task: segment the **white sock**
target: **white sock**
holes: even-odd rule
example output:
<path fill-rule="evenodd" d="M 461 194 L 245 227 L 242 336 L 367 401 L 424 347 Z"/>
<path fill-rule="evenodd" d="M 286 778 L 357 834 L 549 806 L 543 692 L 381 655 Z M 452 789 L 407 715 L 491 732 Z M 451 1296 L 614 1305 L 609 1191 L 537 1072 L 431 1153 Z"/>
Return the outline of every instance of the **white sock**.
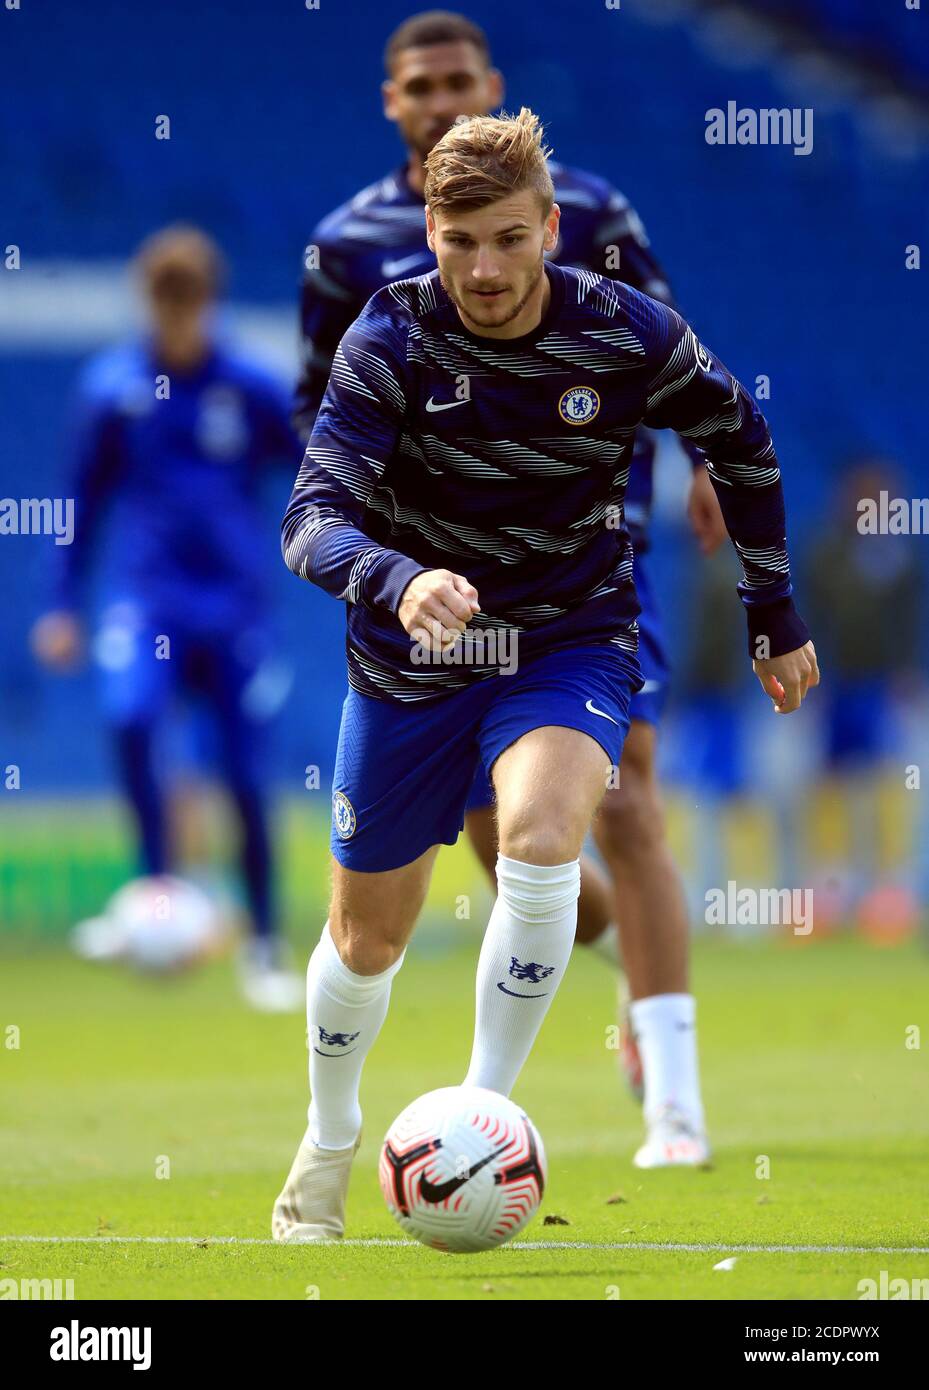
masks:
<path fill-rule="evenodd" d="M 464 1084 L 485 1087 L 508 1096 L 523 1066 L 570 960 L 576 928 L 580 878 L 579 860 L 555 866 L 538 866 L 513 860 L 500 854 L 497 860 L 498 894 L 482 944 L 476 979 L 476 1021 L 472 1057 Z"/>
<path fill-rule="evenodd" d="M 362 1118 L 358 1098 L 362 1065 L 386 1018 L 392 979 L 402 965 L 403 955 L 387 970 L 375 976 L 361 976 L 349 970 L 342 962 L 330 934 L 327 922 L 307 968 L 307 1015 L 311 1101 L 307 1114 L 311 1139 L 320 1147 L 338 1149 L 352 1145 L 360 1132 Z"/>
<path fill-rule="evenodd" d="M 673 1104 L 685 1113 L 701 1132 L 704 1127 L 704 1115 L 700 1091 L 696 1036 L 696 1001 L 691 994 L 663 994 L 632 1001 L 630 1005 L 630 1017 L 633 1033 L 642 1057 L 644 1080 L 644 1111 L 646 1118 L 652 1117 L 665 1104 Z"/>

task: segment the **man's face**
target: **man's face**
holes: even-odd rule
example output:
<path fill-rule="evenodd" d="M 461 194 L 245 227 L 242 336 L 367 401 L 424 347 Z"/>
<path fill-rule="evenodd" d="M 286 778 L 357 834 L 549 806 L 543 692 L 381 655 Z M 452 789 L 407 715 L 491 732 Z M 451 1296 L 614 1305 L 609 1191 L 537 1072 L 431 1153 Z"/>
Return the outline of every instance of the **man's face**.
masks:
<path fill-rule="evenodd" d="M 211 287 L 206 278 L 194 268 L 172 267 L 149 276 L 145 287 L 150 315 L 158 337 L 169 344 L 176 338 L 186 337 L 199 329 L 212 302 Z"/>
<path fill-rule="evenodd" d="M 438 140 L 451 128 L 458 115 L 485 115 L 501 104 L 504 85 L 500 73 L 487 66 L 484 58 L 473 44 L 463 41 L 402 50 L 395 60 L 391 78 L 383 83 L 384 112 L 387 118 L 396 122 L 407 147 L 416 151 L 423 160 Z"/>
<path fill-rule="evenodd" d="M 436 254 L 442 285 L 473 331 L 495 337 L 495 330 L 504 330 L 518 318 L 539 283 L 543 272 L 543 251 L 555 249 L 560 211 L 556 203 L 546 218 L 536 193 L 525 189 L 475 211 L 463 213 L 446 209 L 426 210 L 427 239 L 430 249 Z"/>

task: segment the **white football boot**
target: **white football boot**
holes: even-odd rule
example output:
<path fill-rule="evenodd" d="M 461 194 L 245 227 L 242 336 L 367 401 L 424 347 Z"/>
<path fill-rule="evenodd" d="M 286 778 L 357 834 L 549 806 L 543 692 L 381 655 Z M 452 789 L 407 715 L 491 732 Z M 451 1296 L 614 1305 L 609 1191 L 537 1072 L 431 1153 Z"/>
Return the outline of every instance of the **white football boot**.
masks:
<path fill-rule="evenodd" d="M 242 948 L 238 963 L 238 973 L 241 992 L 251 1007 L 264 1013 L 293 1013 L 301 1011 L 305 1006 L 306 989 L 305 976 L 291 969 L 288 947 L 276 942 L 246 942 Z"/>
<path fill-rule="evenodd" d="M 633 1159 L 634 1165 L 641 1169 L 648 1169 L 673 1166 L 687 1166 L 696 1167 L 710 1163 L 711 1151 L 706 1133 L 696 1127 L 689 1116 L 672 1104 L 666 1104 L 648 1121 L 645 1143 L 638 1149 Z"/>
<path fill-rule="evenodd" d="M 344 1232 L 345 1204 L 353 1158 L 361 1142 L 360 1135 L 353 1145 L 337 1150 L 320 1148 L 311 1140 L 308 1128 L 302 1140 L 283 1188 L 275 1203 L 272 1215 L 272 1234 L 275 1240 L 284 1243 L 314 1242 L 341 1239 Z"/>

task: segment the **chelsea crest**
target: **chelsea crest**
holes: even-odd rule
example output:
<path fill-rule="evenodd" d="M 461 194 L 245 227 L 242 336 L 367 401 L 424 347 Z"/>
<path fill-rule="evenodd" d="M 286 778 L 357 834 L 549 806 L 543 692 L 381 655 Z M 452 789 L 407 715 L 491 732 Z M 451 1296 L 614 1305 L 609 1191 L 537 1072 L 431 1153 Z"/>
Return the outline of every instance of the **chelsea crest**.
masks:
<path fill-rule="evenodd" d="M 580 425 L 588 423 L 598 414 L 600 406 L 600 398 L 597 392 L 591 388 L 580 386 L 571 388 L 562 395 L 558 404 L 559 414 L 564 421 L 572 425 Z"/>
<path fill-rule="evenodd" d="M 333 795 L 333 818 L 335 829 L 341 840 L 349 839 L 354 833 L 357 824 L 355 812 L 347 796 L 343 792 L 339 791 Z"/>

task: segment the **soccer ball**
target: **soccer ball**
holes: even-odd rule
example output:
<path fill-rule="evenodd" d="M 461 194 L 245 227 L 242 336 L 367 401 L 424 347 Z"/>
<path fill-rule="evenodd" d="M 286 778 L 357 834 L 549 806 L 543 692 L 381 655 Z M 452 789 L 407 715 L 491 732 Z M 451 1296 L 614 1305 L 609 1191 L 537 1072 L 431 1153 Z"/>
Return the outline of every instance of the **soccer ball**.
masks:
<path fill-rule="evenodd" d="M 102 916 L 79 924 L 73 935 L 74 949 L 87 959 L 104 960 L 120 959 L 146 973 L 172 973 L 193 965 L 214 950 L 222 933 L 222 923 L 215 904 L 200 888 L 171 874 L 136 879 L 120 888 L 109 901 Z"/>
<path fill-rule="evenodd" d="M 393 1123 L 384 1141 L 379 1162 L 379 1177 L 386 1204 L 403 1229 L 422 1243 L 445 1252 L 477 1252 L 496 1248 L 521 1231 L 537 1211 L 543 1194 L 547 1170 L 542 1138 L 526 1114 L 504 1095 L 479 1087 L 449 1087 L 429 1092 L 409 1105 Z"/>
<path fill-rule="evenodd" d="M 111 904 L 111 913 L 127 932 L 126 958 L 140 971 L 159 973 L 180 970 L 199 961 L 211 948 L 217 934 L 217 911 L 211 899 L 194 884 L 170 875 L 138 880 L 127 885 L 116 894 Z"/>

